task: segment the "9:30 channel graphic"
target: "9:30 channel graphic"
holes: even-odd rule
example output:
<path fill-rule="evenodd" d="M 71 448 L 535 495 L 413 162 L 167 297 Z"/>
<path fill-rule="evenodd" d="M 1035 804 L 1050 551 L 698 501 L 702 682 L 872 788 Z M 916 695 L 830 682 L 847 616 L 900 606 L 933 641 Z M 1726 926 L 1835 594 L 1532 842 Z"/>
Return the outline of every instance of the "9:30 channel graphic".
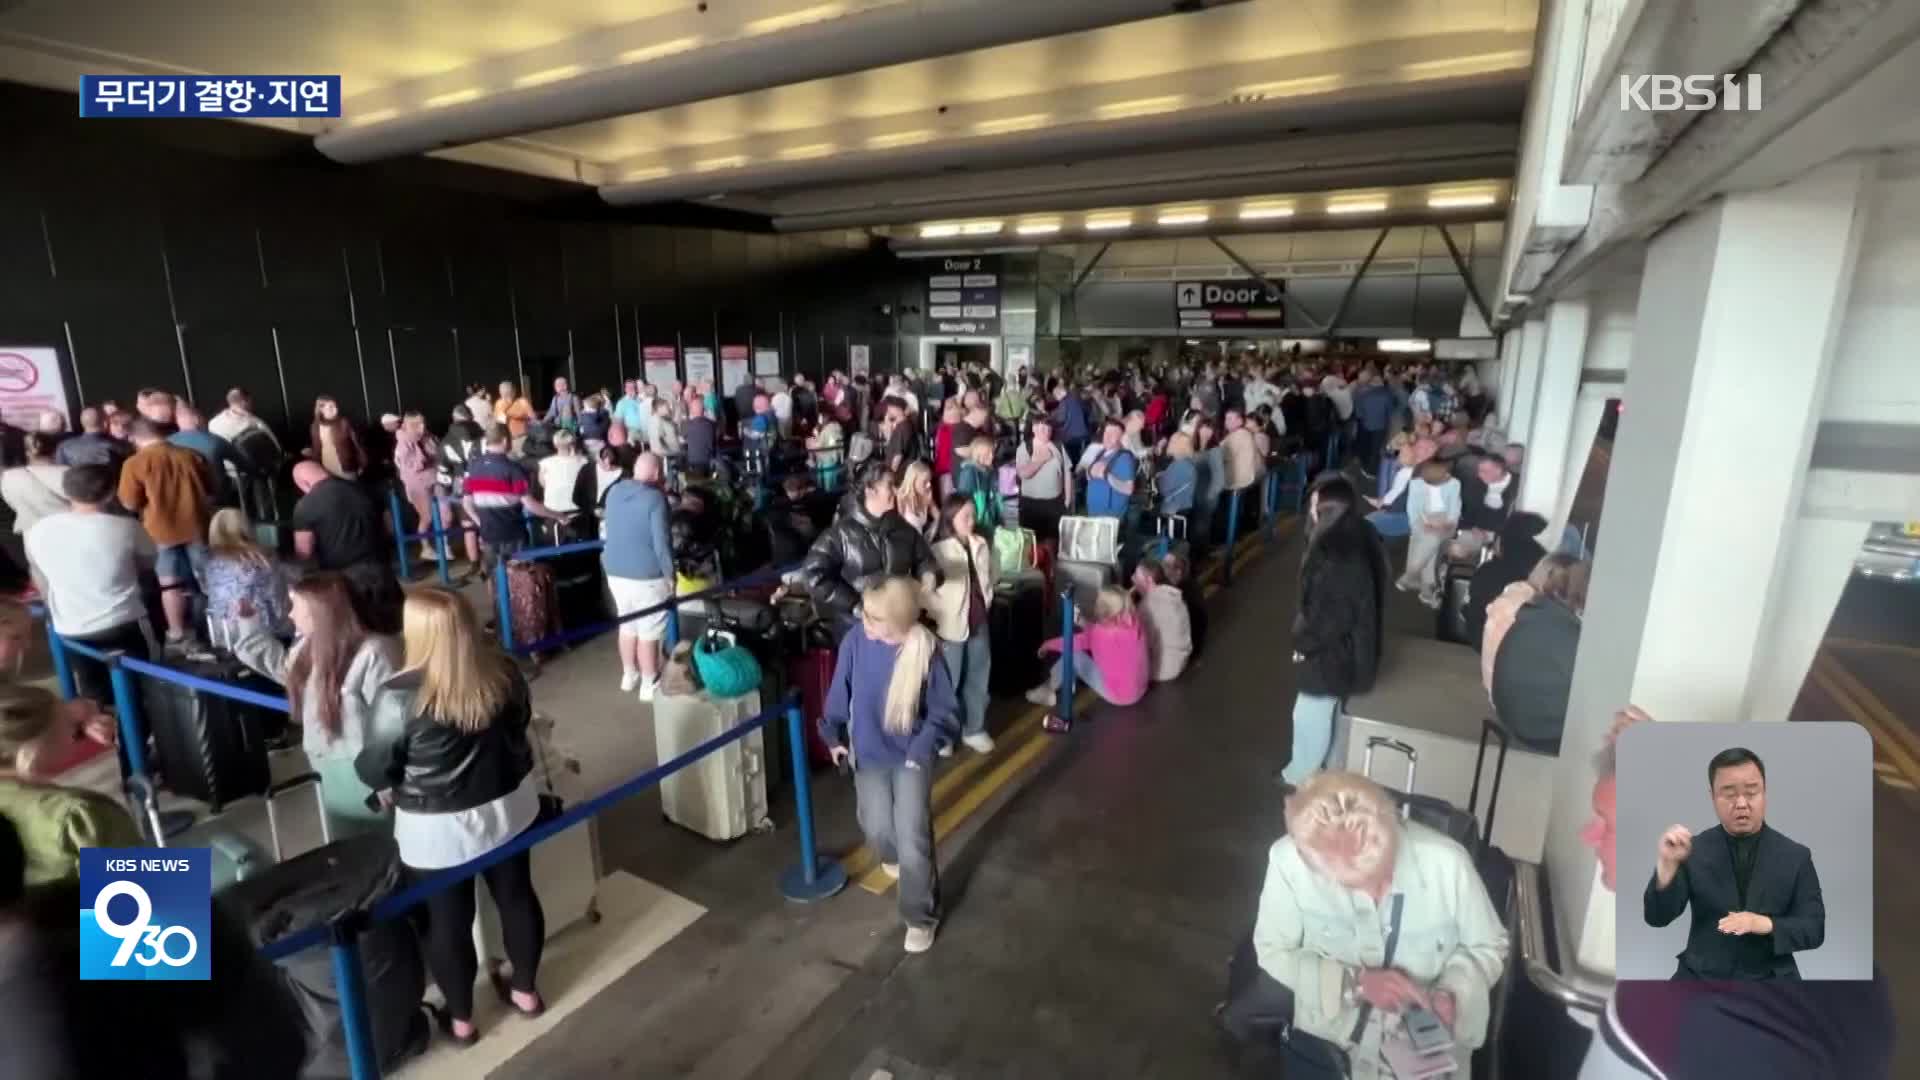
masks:
<path fill-rule="evenodd" d="M 204 981 L 211 977 L 211 852 L 205 848 L 82 848 L 80 853 L 80 976 L 81 980 Z"/>

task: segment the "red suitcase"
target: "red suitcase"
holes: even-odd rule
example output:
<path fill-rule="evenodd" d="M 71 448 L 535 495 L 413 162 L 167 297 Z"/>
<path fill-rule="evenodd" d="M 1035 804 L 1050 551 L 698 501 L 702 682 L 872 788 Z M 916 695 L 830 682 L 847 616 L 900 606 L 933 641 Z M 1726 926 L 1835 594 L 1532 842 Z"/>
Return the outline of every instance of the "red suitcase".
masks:
<path fill-rule="evenodd" d="M 831 763 L 828 745 L 819 730 L 827 696 L 827 689 L 833 675 L 836 659 L 835 650 L 810 643 L 807 647 L 791 660 L 789 666 L 789 686 L 799 692 L 804 715 L 810 761 L 816 766 L 823 766 Z"/>

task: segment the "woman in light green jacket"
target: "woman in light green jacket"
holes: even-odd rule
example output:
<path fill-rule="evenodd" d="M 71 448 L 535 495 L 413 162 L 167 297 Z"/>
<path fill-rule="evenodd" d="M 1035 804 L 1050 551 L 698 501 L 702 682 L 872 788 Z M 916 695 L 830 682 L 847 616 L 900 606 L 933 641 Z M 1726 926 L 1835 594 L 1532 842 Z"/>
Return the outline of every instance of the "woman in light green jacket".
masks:
<path fill-rule="evenodd" d="M 390 828 L 391 816 L 357 775 L 353 763 L 362 747 L 380 732 L 401 730 L 405 722 L 405 707 L 386 686 L 397 670 L 400 651 L 394 639 L 369 632 L 354 610 L 346 577 L 330 572 L 311 574 L 292 585 L 290 616 L 297 635 L 291 647 L 283 644 L 245 612 L 233 654 L 251 669 L 286 686 L 292 718 L 302 727 L 302 747 L 321 782 L 323 798 L 334 837 Z"/>

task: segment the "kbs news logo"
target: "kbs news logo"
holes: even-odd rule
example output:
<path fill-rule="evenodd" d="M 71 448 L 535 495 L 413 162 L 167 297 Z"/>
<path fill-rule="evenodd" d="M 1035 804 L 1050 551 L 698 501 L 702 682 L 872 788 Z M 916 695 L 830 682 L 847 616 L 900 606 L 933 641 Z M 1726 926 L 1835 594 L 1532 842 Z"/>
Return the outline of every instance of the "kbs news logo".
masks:
<path fill-rule="evenodd" d="M 208 980 L 211 975 L 211 854 L 209 849 L 83 848 L 80 852 L 81 904 L 81 980 Z"/>
<path fill-rule="evenodd" d="M 1622 74 L 1620 78 L 1620 107 L 1623 111 L 1690 112 L 1721 110 L 1732 111 L 1758 111 L 1762 104 L 1762 80 L 1759 74 L 1713 76 L 1641 75 Z"/>

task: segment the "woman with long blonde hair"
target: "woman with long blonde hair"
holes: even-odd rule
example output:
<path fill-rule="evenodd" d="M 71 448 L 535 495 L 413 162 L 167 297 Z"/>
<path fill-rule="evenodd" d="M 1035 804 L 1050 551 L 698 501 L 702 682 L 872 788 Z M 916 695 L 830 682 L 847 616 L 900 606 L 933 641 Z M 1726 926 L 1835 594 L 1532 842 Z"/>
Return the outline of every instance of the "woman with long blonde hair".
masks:
<path fill-rule="evenodd" d="M 820 726 L 837 765 L 853 765 L 859 823 L 870 847 L 878 854 L 885 872 L 899 881 L 900 910 L 907 927 L 904 949 L 913 954 L 930 949 L 940 913 L 931 821 L 932 766 L 940 745 L 957 739 L 957 704 L 948 666 L 939 658 L 933 633 L 920 624 L 920 588 L 912 579 L 894 577 L 866 589 L 862 594 L 861 624 L 842 638 Z"/>
<path fill-rule="evenodd" d="M 936 533 L 938 524 L 938 505 L 934 487 L 934 477 L 931 467 L 923 461 L 915 461 L 905 465 L 896 488 L 897 493 L 896 512 L 931 543 Z"/>
<path fill-rule="evenodd" d="M 530 695 L 524 679 L 508 657 L 485 640 L 477 617 L 457 592 L 423 587 L 408 592 L 403 609 L 404 666 L 386 688 L 406 718 L 397 732 L 383 729 L 378 742 L 371 739 L 356 761 L 361 778 L 394 808 L 394 833 L 402 863 L 419 872 L 462 866 L 508 843 L 533 824 L 541 808 L 529 737 Z M 490 972 L 495 991 L 510 1008 L 531 1017 L 545 1010 L 535 982 L 545 937 L 544 915 L 532 881 L 530 853 L 523 852 L 482 872 L 500 917 L 511 973 Z M 471 933 L 475 911 L 474 883 L 471 878 L 428 898 L 427 965 L 447 999 L 437 1018 L 442 1031 L 462 1046 L 471 1044 L 480 1034 L 472 1022 L 472 989 L 478 968 Z"/>

